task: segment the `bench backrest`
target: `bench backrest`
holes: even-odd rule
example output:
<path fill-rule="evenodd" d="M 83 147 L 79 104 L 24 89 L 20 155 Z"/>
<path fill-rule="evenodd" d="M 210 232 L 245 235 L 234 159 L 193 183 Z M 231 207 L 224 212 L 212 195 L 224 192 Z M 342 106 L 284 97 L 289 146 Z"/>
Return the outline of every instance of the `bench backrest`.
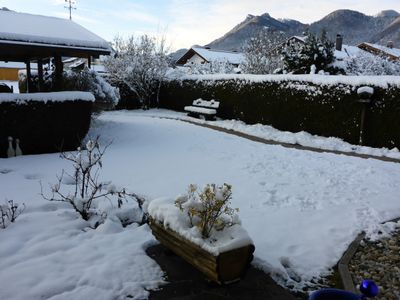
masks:
<path fill-rule="evenodd" d="M 211 100 L 209 101 L 201 99 L 198 99 L 193 101 L 193 106 L 203 107 L 208 108 L 212 108 L 216 109 L 219 108 L 220 101 Z"/>

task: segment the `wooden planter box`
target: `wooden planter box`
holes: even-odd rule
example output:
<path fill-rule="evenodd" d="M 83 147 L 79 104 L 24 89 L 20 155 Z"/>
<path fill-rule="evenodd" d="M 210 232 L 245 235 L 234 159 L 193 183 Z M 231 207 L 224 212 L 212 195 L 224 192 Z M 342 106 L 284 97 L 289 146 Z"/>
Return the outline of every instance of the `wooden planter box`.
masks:
<path fill-rule="evenodd" d="M 242 277 L 253 258 L 253 253 L 256 248 L 252 244 L 225 252 L 221 253 L 217 256 L 214 255 L 208 252 L 199 246 L 184 238 L 169 228 L 165 228 L 162 224 L 150 218 L 149 224 L 153 234 L 159 242 L 171 250 L 176 254 L 181 257 L 204 274 L 211 280 L 220 284 L 224 284 L 238 281 Z"/>

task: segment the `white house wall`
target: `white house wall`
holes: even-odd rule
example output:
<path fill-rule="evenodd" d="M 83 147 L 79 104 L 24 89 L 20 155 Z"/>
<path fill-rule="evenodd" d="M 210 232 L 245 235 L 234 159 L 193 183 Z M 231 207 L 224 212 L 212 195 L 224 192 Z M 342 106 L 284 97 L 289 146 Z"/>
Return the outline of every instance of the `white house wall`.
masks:
<path fill-rule="evenodd" d="M 197 54 L 193 55 L 189 60 L 188 58 L 187 63 L 200 64 L 205 62 L 205 60 L 198 55 Z"/>

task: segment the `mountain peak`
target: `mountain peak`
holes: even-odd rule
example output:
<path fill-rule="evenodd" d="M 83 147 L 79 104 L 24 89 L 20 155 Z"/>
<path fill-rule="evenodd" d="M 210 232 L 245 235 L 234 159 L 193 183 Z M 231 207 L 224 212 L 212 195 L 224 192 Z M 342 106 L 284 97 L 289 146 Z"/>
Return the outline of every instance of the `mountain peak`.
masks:
<path fill-rule="evenodd" d="M 395 18 L 400 16 L 400 13 L 396 12 L 398 11 L 392 10 L 384 10 L 382 11 L 375 16 L 378 17 L 382 17 Z"/>

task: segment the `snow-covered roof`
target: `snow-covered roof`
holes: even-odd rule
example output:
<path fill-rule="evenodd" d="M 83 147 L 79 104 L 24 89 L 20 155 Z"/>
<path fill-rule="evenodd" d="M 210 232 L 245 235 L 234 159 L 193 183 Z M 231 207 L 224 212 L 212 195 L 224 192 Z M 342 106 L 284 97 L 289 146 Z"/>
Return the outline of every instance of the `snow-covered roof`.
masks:
<path fill-rule="evenodd" d="M 192 50 L 194 51 L 203 58 L 209 62 L 212 61 L 226 61 L 232 64 L 238 65 L 243 62 L 244 58 L 244 56 L 242 53 L 219 50 L 215 50 L 198 47 L 193 47 Z"/>
<path fill-rule="evenodd" d="M 334 51 L 334 55 L 336 58 L 337 59 L 341 60 L 346 58 L 349 57 L 353 57 L 357 56 L 362 50 L 363 52 L 365 51 L 355 46 L 345 45 L 343 45 L 341 51 L 336 50 Z"/>
<path fill-rule="evenodd" d="M 305 43 L 307 39 L 307 36 L 293 36 L 289 38 L 288 41 L 293 40 L 291 39 L 296 39 Z"/>
<path fill-rule="evenodd" d="M 90 48 L 94 50 L 110 50 L 110 46 L 108 42 L 76 23 L 67 19 L 22 13 L 0 10 L 0 40 L 21 42 L 59 46 L 68 46 L 84 48 Z"/>
<path fill-rule="evenodd" d="M 362 43 L 364 44 L 371 47 L 379 50 L 393 56 L 400 58 L 400 49 L 396 48 L 391 48 L 376 44 L 368 43 Z"/>

